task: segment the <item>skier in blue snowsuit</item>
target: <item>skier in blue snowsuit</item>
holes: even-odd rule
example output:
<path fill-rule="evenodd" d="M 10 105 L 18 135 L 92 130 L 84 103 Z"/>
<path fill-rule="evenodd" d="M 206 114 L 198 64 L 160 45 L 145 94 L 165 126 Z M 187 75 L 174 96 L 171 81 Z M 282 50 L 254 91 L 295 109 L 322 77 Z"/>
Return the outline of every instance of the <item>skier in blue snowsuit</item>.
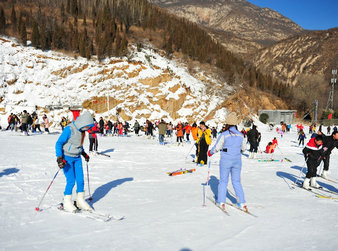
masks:
<path fill-rule="evenodd" d="M 220 135 L 217 139 L 216 143 L 208 153 L 209 157 L 218 152 L 219 151 L 221 152 L 220 165 L 220 179 L 218 187 L 218 191 L 217 202 L 221 208 L 225 209 L 225 204 L 227 191 L 227 187 L 230 173 L 233 186 L 236 194 L 237 200 L 237 204 L 240 209 L 247 211 L 247 206 L 246 208 L 243 189 L 240 180 L 241 171 L 242 165 L 241 156 L 241 152 L 245 151 L 246 145 L 243 141 L 244 137 L 242 133 L 238 131 L 236 126 L 238 121 L 237 117 L 235 113 L 230 113 L 226 120 L 226 126 L 224 131 Z"/>
<path fill-rule="evenodd" d="M 72 192 L 76 181 L 77 189 L 77 195 L 76 204 L 79 209 L 92 211 L 92 209 L 88 203 L 84 199 L 84 181 L 81 154 L 88 163 L 90 157 L 84 152 L 83 145 L 85 134 L 85 132 L 94 126 L 94 120 L 89 112 L 85 112 L 72 123 L 66 127 L 64 129 L 55 146 L 57 161 L 59 167 L 62 168 L 67 182 L 64 193 L 63 207 L 65 211 L 73 212 L 77 210 L 72 201 Z"/>

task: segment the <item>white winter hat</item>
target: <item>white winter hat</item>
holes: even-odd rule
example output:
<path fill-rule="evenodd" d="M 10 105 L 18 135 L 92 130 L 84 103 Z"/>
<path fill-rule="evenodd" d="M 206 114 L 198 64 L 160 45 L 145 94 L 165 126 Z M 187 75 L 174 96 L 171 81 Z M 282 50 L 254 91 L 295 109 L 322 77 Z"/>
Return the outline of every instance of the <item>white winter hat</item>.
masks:
<path fill-rule="evenodd" d="M 238 118 L 236 114 L 237 113 L 231 112 L 227 117 L 225 123 L 229 125 L 237 125 L 238 123 Z"/>

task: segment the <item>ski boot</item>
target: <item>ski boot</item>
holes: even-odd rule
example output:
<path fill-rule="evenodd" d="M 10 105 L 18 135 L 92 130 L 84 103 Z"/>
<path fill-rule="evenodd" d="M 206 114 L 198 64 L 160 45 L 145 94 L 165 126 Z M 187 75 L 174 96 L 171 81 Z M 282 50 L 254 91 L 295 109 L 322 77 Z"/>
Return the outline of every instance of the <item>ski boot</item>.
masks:
<path fill-rule="evenodd" d="M 316 182 L 316 177 L 312 177 L 310 181 L 310 186 L 315 188 L 319 189 L 323 188 Z"/>
<path fill-rule="evenodd" d="M 248 210 L 247 206 L 243 203 L 237 203 L 238 208 L 243 211 L 248 212 Z"/>
<path fill-rule="evenodd" d="M 217 203 L 220 208 L 225 211 L 226 210 L 225 203 L 219 202 L 221 203 Z"/>
<path fill-rule="evenodd" d="M 84 192 L 80 192 L 76 194 L 78 195 L 77 196 L 76 205 L 79 209 L 87 211 L 91 211 L 93 210 L 91 206 L 84 200 Z"/>
<path fill-rule="evenodd" d="M 323 171 L 321 175 L 322 178 L 324 179 L 328 179 L 327 174 L 328 171 L 324 170 Z"/>
<path fill-rule="evenodd" d="M 308 190 L 310 190 L 310 179 L 309 178 L 305 178 L 304 182 L 303 183 L 302 187 Z"/>
<path fill-rule="evenodd" d="M 63 201 L 63 210 L 69 212 L 75 213 L 78 209 L 74 206 L 72 199 L 72 195 L 65 195 Z"/>

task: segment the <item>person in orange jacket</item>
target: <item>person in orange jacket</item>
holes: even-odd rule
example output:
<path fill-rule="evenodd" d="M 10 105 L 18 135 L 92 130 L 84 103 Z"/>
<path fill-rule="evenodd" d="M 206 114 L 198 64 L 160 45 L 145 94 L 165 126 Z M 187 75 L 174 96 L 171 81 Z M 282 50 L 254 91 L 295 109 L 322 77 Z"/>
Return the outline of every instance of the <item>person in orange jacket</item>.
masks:
<path fill-rule="evenodd" d="M 197 134 L 198 136 L 198 131 L 199 129 L 195 121 L 192 125 L 191 132 L 192 136 L 194 141 L 196 142 L 198 137 Z M 197 143 L 195 143 L 196 151 L 195 157 L 196 156 L 198 155 L 198 147 Z M 195 162 L 195 160 L 192 161 Z"/>
<path fill-rule="evenodd" d="M 199 128 L 198 127 L 195 121 L 192 125 L 191 132 L 194 142 L 195 141 L 197 140 L 198 136 L 197 136 Z"/>
<path fill-rule="evenodd" d="M 178 146 L 179 145 L 182 143 L 183 145 L 183 126 L 181 122 L 180 120 L 175 128 L 177 132 L 176 133 Z"/>
<path fill-rule="evenodd" d="M 186 138 L 188 143 L 190 143 L 190 135 L 192 128 L 188 122 L 187 125 L 182 129 L 185 130 L 186 134 Z"/>

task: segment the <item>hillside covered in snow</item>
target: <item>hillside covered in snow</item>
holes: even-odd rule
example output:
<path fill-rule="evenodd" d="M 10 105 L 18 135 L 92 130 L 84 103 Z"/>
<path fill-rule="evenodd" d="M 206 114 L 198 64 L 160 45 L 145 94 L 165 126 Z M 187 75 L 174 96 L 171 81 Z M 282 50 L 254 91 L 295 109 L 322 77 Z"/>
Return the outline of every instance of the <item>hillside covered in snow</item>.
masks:
<path fill-rule="evenodd" d="M 46 52 L 29 47 L 22 47 L 13 40 L 1 38 L 0 53 L 1 62 L 0 69 L 0 87 L 1 106 L 6 109 L 11 109 L 16 106 L 37 107 L 41 109 L 51 106 L 70 106 L 79 105 L 106 116 L 111 115 L 115 116 L 118 108 L 121 112 L 120 117 L 124 120 L 147 118 L 154 119 L 166 118 L 170 120 L 195 118 L 202 119 L 222 104 L 224 98 L 234 90 L 226 84 L 221 95 L 212 94 L 208 87 L 211 83 L 215 87 L 223 85 L 215 80 L 208 77 L 201 72 L 196 76 L 192 76 L 185 68 L 155 52 L 152 48 L 145 48 L 139 52 L 134 48 L 129 58 L 110 58 L 101 63 L 95 61 L 82 58 L 77 59 L 50 51 Z M 225 110 L 221 108 L 216 113 L 224 116 Z"/>
<path fill-rule="evenodd" d="M 183 120 L 192 122 L 206 119 L 218 123 L 223 122 L 229 109 L 234 110 L 243 117 L 252 113 L 251 102 L 261 102 L 263 107 L 271 107 L 268 97 L 251 99 L 242 89 L 232 87 L 211 74 L 195 68 L 192 74 L 184 64 L 174 60 L 167 59 L 162 51 L 155 49 L 150 46 L 140 49 L 130 46 L 130 56 L 122 58 L 108 58 L 102 62 L 80 58 L 76 58 L 52 51 L 41 51 L 29 46 L 24 48 L 14 38 L 0 37 L 0 109 L 6 117 L 11 112 L 20 112 L 24 109 L 31 111 L 37 109 L 37 113 L 47 113 L 57 120 L 66 113 L 71 106 L 77 105 L 89 110 L 106 118 L 128 120 L 143 120 L 147 119 L 154 120 L 163 118 L 168 121 Z"/>

